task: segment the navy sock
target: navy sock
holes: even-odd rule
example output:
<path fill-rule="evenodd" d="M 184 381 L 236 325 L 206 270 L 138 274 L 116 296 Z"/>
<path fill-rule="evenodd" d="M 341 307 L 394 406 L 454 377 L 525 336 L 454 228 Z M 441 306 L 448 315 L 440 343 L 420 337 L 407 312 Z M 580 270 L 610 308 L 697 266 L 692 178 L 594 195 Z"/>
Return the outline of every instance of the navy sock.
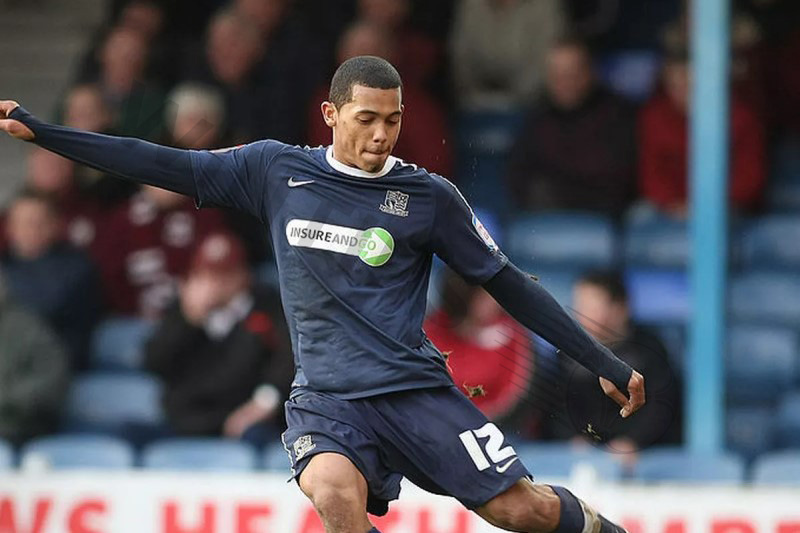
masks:
<path fill-rule="evenodd" d="M 579 501 L 570 491 L 563 487 L 550 485 L 561 501 L 559 524 L 553 533 L 580 533 L 583 529 L 585 520 L 583 509 Z"/>
<path fill-rule="evenodd" d="M 611 522 L 588 507 L 585 509 L 580 500 L 564 487 L 556 486 L 550 486 L 561 500 L 561 506 L 559 524 L 553 533 L 580 533 L 584 528 L 585 521 L 588 517 L 593 523 L 600 521 L 600 533 L 625 533 L 624 529 Z"/>
<path fill-rule="evenodd" d="M 367 532 L 368 533 L 380 533 L 380 532 L 377 528 L 373 527 L 372 529 Z"/>

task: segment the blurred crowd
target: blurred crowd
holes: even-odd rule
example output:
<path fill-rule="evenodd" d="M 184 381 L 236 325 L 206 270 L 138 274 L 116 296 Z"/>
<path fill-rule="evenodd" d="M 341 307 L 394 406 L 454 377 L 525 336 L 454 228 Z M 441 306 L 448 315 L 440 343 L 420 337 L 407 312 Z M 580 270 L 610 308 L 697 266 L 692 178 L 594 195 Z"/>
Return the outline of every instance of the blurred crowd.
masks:
<path fill-rule="evenodd" d="M 65 125 L 101 133 L 132 136 L 187 149 L 216 149 L 264 138 L 317 146 L 332 141 L 318 110 L 336 65 L 355 55 L 379 55 L 395 63 L 403 78 L 404 126 L 395 155 L 452 179 L 473 203 L 502 223 L 513 213 L 570 210 L 598 213 L 619 221 L 649 219 L 684 220 L 687 214 L 687 124 L 692 80 L 687 28 L 690 21 L 686 2 L 675 0 L 115 0 L 109 2 L 108 22 L 93 36 L 51 119 Z M 250 217 L 220 209 L 196 210 L 190 198 L 116 179 L 40 149 L 32 149 L 24 189 L 7 205 L 0 220 L 0 436 L 16 443 L 60 429 L 70 377 L 99 369 L 91 348 L 100 324 L 121 316 L 153 325 L 133 370 L 150 372 L 164 382 L 165 423 L 134 439 L 179 435 L 225 435 L 261 444 L 276 440 L 292 375 L 292 360 L 270 263 L 271 250 L 266 230 Z M 455 381 L 490 416 L 519 438 L 600 440 L 621 451 L 680 441 L 681 376 L 672 374 L 663 342 L 631 320 L 624 278 L 616 271 L 586 272 L 574 287 L 573 307 L 582 324 L 648 377 L 654 400 L 636 420 L 620 422 L 592 376 L 561 357 L 546 357 L 547 348 L 518 327 L 485 292 L 445 273 L 425 330 L 449 358 Z M 736 0 L 732 22 L 730 205 L 736 215 L 762 212 L 771 173 L 769 153 L 800 131 L 800 4 L 792 0 Z M 501 125 L 501 136 L 469 134 L 484 123 Z"/>

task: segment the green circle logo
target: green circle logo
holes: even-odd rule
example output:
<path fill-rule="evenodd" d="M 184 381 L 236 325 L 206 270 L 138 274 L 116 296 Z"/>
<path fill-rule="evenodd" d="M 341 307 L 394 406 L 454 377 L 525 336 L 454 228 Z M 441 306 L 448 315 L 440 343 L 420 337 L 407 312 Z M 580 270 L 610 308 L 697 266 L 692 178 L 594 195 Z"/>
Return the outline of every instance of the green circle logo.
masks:
<path fill-rule="evenodd" d="M 384 229 L 379 227 L 375 227 L 364 230 L 361 240 L 361 247 L 359 253 L 360 259 L 369 266 L 376 267 L 384 265 L 390 258 L 394 249 L 394 240 L 390 233 Z"/>

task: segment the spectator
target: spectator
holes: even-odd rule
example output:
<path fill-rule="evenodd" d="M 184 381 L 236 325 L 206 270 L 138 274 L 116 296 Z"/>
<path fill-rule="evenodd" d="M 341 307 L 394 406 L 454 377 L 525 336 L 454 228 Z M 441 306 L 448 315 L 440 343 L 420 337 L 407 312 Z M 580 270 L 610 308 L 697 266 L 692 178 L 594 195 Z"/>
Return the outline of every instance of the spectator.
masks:
<path fill-rule="evenodd" d="M 29 439 L 49 433 L 56 429 L 59 416 L 65 399 L 69 374 L 67 356 L 55 335 L 37 318 L 8 299 L 5 293 L 2 276 L 0 276 L 0 437 L 18 446 Z"/>
<path fill-rule="evenodd" d="M 242 7 L 235 3 L 233 7 L 220 12 L 212 19 L 208 31 L 203 54 L 192 53 L 187 60 L 186 79 L 215 86 L 223 92 L 228 113 L 229 130 L 235 143 L 247 142 L 262 138 L 272 138 L 290 143 L 302 140 L 303 124 L 297 118 L 316 81 L 309 81 L 309 77 L 320 69 L 313 59 L 310 40 L 301 28 L 286 20 L 266 22 L 267 14 L 255 16 L 248 11 L 245 16 L 238 10 Z M 269 10 L 269 16 L 284 16 L 284 10 Z M 268 24 L 272 29 L 269 37 L 262 33 Z"/>
<path fill-rule="evenodd" d="M 506 110 L 520 108 L 531 102 L 543 80 L 546 54 L 561 32 L 564 24 L 562 11 L 559 0 L 462 0 L 457 9 L 451 36 L 451 49 L 455 88 L 462 108 L 473 110 Z"/>
<path fill-rule="evenodd" d="M 100 62 L 101 50 L 109 32 L 116 28 L 125 28 L 138 33 L 147 43 L 149 51 L 146 72 L 146 76 L 165 86 L 170 86 L 174 78 L 175 53 L 180 44 L 166 28 L 167 15 L 162 4 L 155 0 L 126 0 L 118 7 L 112 7 L 113 12 L 108 23 L 93 39 L 80 64 L 77 80 L 81 82 L 96 80 L 102 68 Z"/>
<path fill-rule="evenodd" d="M 205 236 L 224 227 L 220 211 L 212 209 L 197 210 L 189 198 L 166 190 L 143 185 L 141 191 L 120 207 L 110 216 L 98 259 L 108 304 L 112 312 L 125 315 L 132 315 L 148 319 L 158 318 L 175 295 L 177 279 L 186 274 L 195 248 Z"/>
<path fill-rule="evenodd" d="M 441 51 L 438 43 L 410 25 L 409 18 L 411 7 L 409 0 L 358 0 L 358 19 L 376 28 L 382 34 L 396 43 L 395 50 L 392 62 L 402 74 L 405 87 L 410 85 L 424 87 L 431 81 L 432 76 L 438 72 L 441 61 Z"/>
<path fill-rule="evenodd" d="M 584 44 L 574 39 L 563 39 L 548 52 L 545 91 L 527 118 L 527 123 L 512 152 L 508 173 L 509 185 L 519 208 L 535 210 L 552 209 L 573 209 L 597 211 L 619 216 L 633 199 L 636 186 L 635 114 L 631 106 L 599 84 L 593 73 L 590 53 Z"/>
<path fill-rule="evenodd" d="M 55 205 L 48 197 L 36 192 L 25 192 L 18 196 L 10 207 L 7 224 L 8 248 L 0 259 L 11 297 L 21 305 L 44 318 L 63 341 L 72 359 L 74 368 L 85 368 L 87 360 L 89 340 L 100 310 L 99 285 L 96 273 L 88 257 L 62 239 L 61 222 Z"/>
<path fill-rule="evenodd" d="M 642 111 L 639 125 L 640 147 L 639 170 L 640 188 L 644 198 L 662 212 L 678 218 L 685 218 L 687 213 L 688 113 L 691 80 L 689 67 L 685 55 L 670 56 L 665 63 L 663 88 L 646 105 Z M 765 137 L 762 125 L 752 107 L 734 95 L 731 103 L 730 136 L 730 199 L 733 207 L 741 211 L 750 211 L 759 206 L 765 181 Z"/>
<path fill-rule="evenodd" d="M 293 362 L 277 295 L 262 293 L 252 286 L 242 246 L 234 237 L 215 232 L 204 240 L 195 254 L 188 277 L 181 287 L 179 300 L 166 313 L 146 347 L 146 367 L 163 378 L 166 384 L 163 401 L 171 431 L 181 435 L 223 435 L 227 437 L 242 438 L 261 444 L 277 437 L 283 426 L 282 405 L 288 394 L 292 376 Z"/>
<path fill-rule="evenodd" d="M 527 397 L 533 372 L 532 349 L 529 337 L 522 327 L 509 317 L 487 292 L 481 288 L 469 285 L 462 279 L 449 270 L 444 281 L 441 298 L 441 307 L 426 320 L 424 330 L 437 347 L 449 355 L 447 360 L 455 383 L 464 392 L 471 396 L 476 406 L 490 419 L 501 422 L 508 420 Z"/>
<path fill-rule="evenodd" d="M 107 132 L 111 130 L 112 124 L 111 114 L 103 99 L 103 95 L 99 87 L 93 84 L 80 84 L 71 88 L 66 98 L 63 121 L 65 125 L 76 128 L 94 132 Z"/>
<path fill-rule="evenodd" d="M 221 92 L 211 86 L 188 82 L 175 87 L 168 95 L 166 113 L 166 124 L 169 135 L 168 144 L 181 148 L 199 150 L 219 148 L 222 141 L 225 122 L 225 103 Z"/>
<path fill-rule="evenodd" d="M 99 71 L 96 77 L 80 81 L 87 83 L 95 83 L 101 90 L 104 101 L 111 113 L 113 129 L 117 134 L 154 139 L 158 139 L 162 133 L 163 95 L 158 87 L 148 82 L 147 70 L 150 47 L 146 37 L 135 29 L 117 26 L 109 32 L 98 52 Z"/>
<path fill-rule="evenodd" d="M 175 87 L 168 98 L 167 115 L 166 122 L 170 137 L 168 144 L 182 148 L 201 150 L 219 148 L 223 143 L 226 118 L 224 96 L 212 86 L 188 82 Z M 231 210 L 223 210 L 227 224 L 240 237 L 245 241 L 250 263 L 263 262 L 272 255 L 267 231 L 261 221 L 251 215 Z"/>
<path fill-rule="evenodd" d="M 67 126 L 99 133 L 115 133 L 111 112 L 105 102 L 100 87 L 94 84 L 82 84 L 71 88 L 65 101 L 63 122 Z M 110 176 L 102 172 L 79 164 L 76 168 L 76 189 L 88 203 L 93 204 L 92 211 L 106 211 L 130 197 L 137 189 L 136 184 Z"/>
<path fill-rule="evenodd" d="M 404 133 L 400 136 L 394 151 L 398 157 L 412 161 L 430 171 L 439 173 L 446 176 L 452 176 L 452 159 L 445 115 L 434 99 L 421 86 L 404 82 L 402 96 L 404 107 L 402 127 Z M 390 35 L 374 25 L 363 22 L 357 22 L 350 26 L 341 37 L 337 49 L 337 61 L 341 63 L 350 58 L 361 55 L 373 55 L 393 60 L 395 56 L 396 44 Z M 332 142 L 331 131 L 321 118 L 320 103 L 328 99 L 327 86 L 321 86 L 310 101 L 308 116 L 308 145 L 327 145 Z"/>
<path fill-rule="evenodd" d="M 84 191 L 76 181 L 76 166 L 73 162 L 53 153 L 37 147 L 31 151 L 27 184 L 29 189 L 48 197 L 55 205 L 60 213 L 62 236 L 74 246 L 87 251 L 92 254 L 96 251 L 97 235 L 102 229 L 109 210 L 103 201 Z"/>
<path fill-rule="evenodd" d="M 636 416 L 626 419 L 619 417 L 619 407 L 604 395 L 595 375 L 567 358 L 560 358 L 566 381 L 566 403 L 570 424 L 563 436 L 569 436 L 581 432 L 596 440 L 604 441 L 612 452 L 631 454 L 623 458 L 630 463 L 636 460 L 635 451 L 653 445 L 680 443 L 681 437 L 681 384 L 670 368 L 666 350 L 659 339 L 631 320 L 626 287 L 618 272 L 587 272 L 574 287 L 574 309 L 578 322 L 600 342 L 612 349 L 617 356 L 647 377 L 647 403 Z"/>

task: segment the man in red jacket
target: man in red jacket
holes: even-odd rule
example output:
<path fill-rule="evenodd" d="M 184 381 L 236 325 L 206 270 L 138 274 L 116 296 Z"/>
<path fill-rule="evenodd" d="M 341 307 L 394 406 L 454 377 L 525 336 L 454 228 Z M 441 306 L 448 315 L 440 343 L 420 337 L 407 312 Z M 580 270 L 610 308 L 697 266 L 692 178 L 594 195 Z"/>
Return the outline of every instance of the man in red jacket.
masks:
<path fill-rule="evenodd" d="M 688 112 L 691 78 L 686 57 L 676 56 L 668 58 L 665 65 L 663 90 L 659 91 L 645 106 L 640 117 L 640 188 L 645 199 L 667 214 L 683 219 L 687 211 Z M 755 111 L 744 102 L 734 97 L 731 102 L 730 185 L 731 206 L 742 211 L 748 211 L 758 206 L 765 182 L 765 139 L 762 125 Z"/>

